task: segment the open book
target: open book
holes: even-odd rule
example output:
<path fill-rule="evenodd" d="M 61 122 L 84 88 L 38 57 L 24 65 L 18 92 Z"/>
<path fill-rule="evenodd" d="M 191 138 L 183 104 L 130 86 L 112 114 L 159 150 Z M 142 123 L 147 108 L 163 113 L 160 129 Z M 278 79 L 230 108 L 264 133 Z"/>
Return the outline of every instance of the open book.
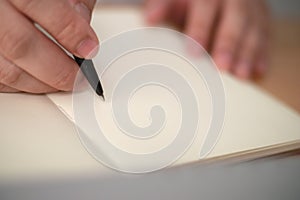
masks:
<path fill-rule="evenodd" d="M 173 165 L 188 163 L 203 160 L 211 160 L 233 158 L 240 160 L 251 159 L 288 151 L 300 148 L 300 118 L 299 114 L 273 98 L 250 83 L 241 81 L 227 74 L 222 74 L 226 98 L 225 108 L 226 112 L 223 130 L 211 151 L 204 157 L 200 159 L 201 148 L 205 142 L 205 134 L 201 133 L 208 129 L 211 110 L 207 105 L 206 98 L 209 97 L 201 81 L 197 90 L 203 97 L 203 101 L 199 102 L 199 106 L 202 110 L 201 116 L 202 124 L 194 140 L 191 145 L 181 158 L 176 161 Z M 101 9 L 95 11 L 92 24 L 101 40 L 104 40 L 121 32 L 144 26 L 141 10 L 133 8 Z M 106 130 L 108 138 L 116 145 L 129 151 L 138 151 L 145 153 L 152 151 L 167 142 L 169 138 L 167 136 L 149 145 L 144 145 L 132 143 L 122 136 L 114 134 L 116 129 L 113 126 L 111 121 L 106 118 L 111 114 L 108 108 L 110 103 L 101 103 L 99 100 L 100 107 L 95 106 L 95 113 L 97 120 L 107 124 Z M 137 114 L 131 117 L 143 127 L 149 122 L 141 111 L 147 111 L 142 102 L 146 104 L 153 95 L 158 97 L 165 96 L 165 93 L 158 88 L 146 88 L 146 93 L 137 94 L 136 103 L 133 99 L 132 108 Z M 50 94 L 48 96 L 53 102 L 70 120 L 74 122 L 74 117 L 72 105 L 72 94 Z M 167 116 L 178 116 L 176 109 L 172 109 L 172 105 L 176 105 L 171 97 L 166 96 L 165 103 L 171 107 L 171 113 Z M 109 78 L 114 79 L 115 73 L 109 73 L 103 80 L 105 88 L 109 83 Z M 171 125 L 171 129 L 167 129 L 165 135 L 177 126 L 175 118 Z M 130 63 L 129 58 L 123 62 L 121 61 L 117 67 L 122 68 L 126 63 Z M 176 62 L 170 58 L 171 62 L 175 65 L 181 62 Z M 95 65 L 99 64 L 96 59 Z"/>

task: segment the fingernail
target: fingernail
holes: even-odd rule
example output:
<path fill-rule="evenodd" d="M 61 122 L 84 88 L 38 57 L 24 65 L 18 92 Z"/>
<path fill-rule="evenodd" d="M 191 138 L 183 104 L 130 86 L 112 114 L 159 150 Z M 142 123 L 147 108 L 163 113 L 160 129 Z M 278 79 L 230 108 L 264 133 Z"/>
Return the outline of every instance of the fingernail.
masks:
<path fill-rule="evenodd" d="M 232 62 L 233 57 L 231 53 L 227 52 L 219 52 L 221 53 L 217 53 L 215 57 L 215 61 L 217 65 L 218 68 L 222 70 L 225 70 L 226 71 L 230 69 Z"/>
<path fill-rule="evenodd" d="M 98 51 L 99 47 L 98 43 L 90 39 L 85 39 L 87 40 L 82 41 L 79 45 L 77 49 L 77 54 L 81 57 L 88 59 L 95 57 Z"/>
<path fill-rule="evenodd" d="M 74 6 L 75 10 L 88 22 L 90 22 L 91 16 L 91 12 L 90 10 L 84 3 L 80 2 L 81 3 L 76 3 Z"/>

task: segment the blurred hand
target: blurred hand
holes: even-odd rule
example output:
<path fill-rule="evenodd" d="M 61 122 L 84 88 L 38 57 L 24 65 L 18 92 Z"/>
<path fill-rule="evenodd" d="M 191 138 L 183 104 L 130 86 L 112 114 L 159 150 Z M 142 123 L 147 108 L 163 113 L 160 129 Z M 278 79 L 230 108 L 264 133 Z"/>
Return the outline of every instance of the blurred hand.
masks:
<path fill-rule="evenodd" d="M 38 24 L 42 27 L 49 33 L 66 49 L 70 52 L 80 57 L 87 57 L 98 46 L 98 40 L 96 35 L 89 24 L 92 10 L 96 0 L 1 0 L 0 9 L 0 92 L 17 92 L 21 91 L 33 93 L 45 93 L 59 91 L 68 91 L 72 89 L 74 81 L 78 68 L 75 62 L 65 54 L 63 50 L 43 34 L 35 27 L 34 23 Z"/>
<path fill-rule="evenodd" d="M 185 33 L 201 44 L 204 48 L 208 50 L 211 54 L 218 67 L 223 70 L 230 71 L 241 78 L 249 78 L 253 75 L 263 75 L 267 69 L 268 61 L 267 54 L 269 21 L 268 20 L 268 12 L 266 4 L 264 0 L 148 0 L 146 4 L 146 17 L 149 24 L 154 25 L 163 21 L 168 20 L 183 28 Z"/>

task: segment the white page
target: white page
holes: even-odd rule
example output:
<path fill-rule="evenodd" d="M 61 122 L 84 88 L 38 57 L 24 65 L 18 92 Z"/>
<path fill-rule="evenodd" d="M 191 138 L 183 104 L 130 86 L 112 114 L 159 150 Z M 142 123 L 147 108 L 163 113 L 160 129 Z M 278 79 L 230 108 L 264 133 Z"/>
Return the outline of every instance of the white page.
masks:
<path fill-rule="evenodd" d="M 207 157 L 210 158 L 222 156 L 230 154 L 278 145 L 293 143 L 300 139 L 300 119 L 299 114 L 277 101 L 254 86 L 250 83 L 242 82 L 227 74 L 223 74 L 222 77 L 224 84 L 226 95 L 226 116 L 223 131 L 220 138 L 215 147 Z M 115 9 L 104 9 L 98 10 L 94 13 L 93 26 L 101 40 L 106 39 L 125 30 L 144 26 L 141 11 L 137 9 L 123 8 Z M 204 100 L 198 105 L 205 110 L 201 114 L 208 117 L 204 119 L 204 125 L 200 129 L 194 142 L 185 155 L 175 163 L 179 164 L 191 162 L 199 160 L 199 154 L 205 138 L 204 132 L 207 130 L 211 113 L 210 108 L 206 108 L 207 102 L 207 94 L 203 85 L 200 80 L 197 90 L 203 97 Z M 137 150 L 145 152 L 148 152 L 165 143 L 168 138 L 161 138 L 160 142 L 157 141 L 148 146 L 141 149 L 139 144 L 128 146 L 123 137 L 118 136 L 113 134 L 115 129 L 110 126 L 111 122 L 107 121 L 109 132 L 108 137 L 115 141 L 117 146 L 124 148 L 129 148 L 133 151 Z M 47 96 L 66 114 L 69 119 L 73 121 L 72 94 L 51 94 Z M 97 120 L 101 120 L 101 116 L 106 116 L 110 114 L 105 108 L 105 104 L 101 104 L 101 111 L 97 114 Z M 137 113 L 144 105 L 138 103 L 135 107 Z M 151 94 L 151 90 L 155 91 L 152 93 L 160 94 L 158 90 L 151 88 L 146 93 Z M 145 93 L 136 98 L 141 98 L 147 101 L 150 96 L 144 96 Z M 193 74 L 187 70 L 188 76 L 193 80 Z M 104 86 L 107 87 L 109 80 L 103 80 Z M 118 75 L 111 73 L 110 78 L 112 79 Z M 174 65 L 179 64 L 173 60 L 169 60 Z M 174 109 L 174 113 L 170 113 L 170 116 L 176 116 L 176 112 Z M 138 123 L 148 123 L 142 120 Z M 138 121 L 140 117 L 134 119 Z M 127 60 L 129 64 L 132 62 Z M 173 105 L 171 101 L 169 105 Z"/>
<path fill-rule="evenodd" d="M 66 176 L 81 176 L 94 175 L 98 173 L 109 173 L 109 171 L 98 162 L 86 151 L 78 138 L 76 131 L 72 125 L 52 104 L 46 97 L 26 94 L 1 94 L 1 114 L 0 143 L 1 151 L 0 180 L 19 180 L 41 178 L 45 179 Z M 224 128 L 220 139 L 208 158 L 213 158 L 247 150 L 251 150 L 272 145 L 287 144 L 300 139 L 300 121 L 299 114 L 266 94 L 251 84 L 243 83 L 228 75 L 222 75 L 226 91 L 226 119 Z M 95 14 L 94 26 L 99 36 L 103 39 L 124 30 L 142 26 L 142 20 L 140 11 L 126 8 L 115 11 L 108 9 L 103 9 Z M 66 114 L 72 116 L 72 98 L 70 94 L 59 94 L 47 95 Z M 184 163 L 198 161 L 199 152 L 202 142 L 201 137 L 193 143 L 192 148 L 176 163 Z M 122 21 L 124 23 L 116 23 Z"/>

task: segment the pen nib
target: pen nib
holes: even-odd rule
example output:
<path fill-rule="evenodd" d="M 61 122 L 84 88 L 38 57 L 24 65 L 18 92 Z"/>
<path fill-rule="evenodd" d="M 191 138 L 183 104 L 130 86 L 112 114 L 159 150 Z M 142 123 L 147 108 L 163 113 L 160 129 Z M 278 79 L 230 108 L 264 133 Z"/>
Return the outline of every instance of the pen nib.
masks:
<path fill-rule="evenodd" d="M 105 101 L 105 96 L 104 98 L 103 90 L 100 84 L 100 82 L 99 82 L 96 89 L 96 93 L 99 94 L 97 95 L 103 98 L 103 101 Z"/>
<path fill-rule="evenodd" d="M 104 102 L 105 100 L 105 99 L 104 95 L 99 96 L 101 97 Z"/>

